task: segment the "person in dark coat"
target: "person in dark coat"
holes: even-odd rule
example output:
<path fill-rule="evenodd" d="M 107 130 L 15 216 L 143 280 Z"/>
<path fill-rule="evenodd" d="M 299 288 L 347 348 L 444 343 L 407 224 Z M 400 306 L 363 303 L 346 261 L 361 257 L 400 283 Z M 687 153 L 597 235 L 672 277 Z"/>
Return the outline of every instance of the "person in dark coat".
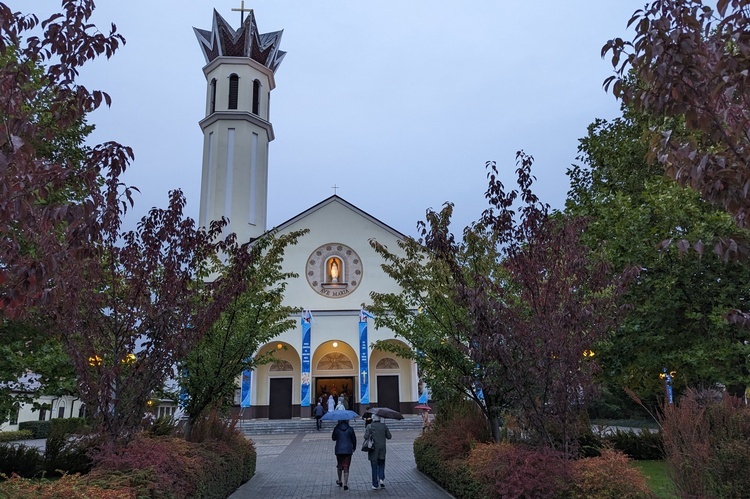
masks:
<path fill-rule="evenodd" d="M 371 463 L 372 475 L 372 488 L 377 489 L 386 487 L 384 481 L 385 476 L 384 472 L 386 452 L 386 440 L 393 438 L 387 426 L 381 422 L 381 418 L 377 415 L 373 415 L 373 422 L 366 427 L 364 439 L 366 439 L 371 435 L 375 446 L 368 452 L 368 458 Z"/>
<path fill-rule="evenodd" d="M 356 435 L 353 429 L 349 426 L 348 421 L 340 421 L 334 429 L 332 433 L 332 439 L 336 442 L 334 451 L 337 459 L 337 472 L 338 480 L 336 481 L 337 485 L 343 486 L 344 490 L 348 490 L 348 484 L 349 470 L 353 453 L 356 448 L 357 442 Z M 343 475 L 343 483 L 342 480 L 342 473 Z"/>
<path fill-rule="evenodd" d="M 313 410 L 313 416 L 315 417 L 316 421 L 316 426 L 317 430 L 321 430 L 322 426 L 322 422 L 321 419 L 324 414 L 324 410 L 322 406 L 321 402 L 318 402 L 316 406 Z"/>

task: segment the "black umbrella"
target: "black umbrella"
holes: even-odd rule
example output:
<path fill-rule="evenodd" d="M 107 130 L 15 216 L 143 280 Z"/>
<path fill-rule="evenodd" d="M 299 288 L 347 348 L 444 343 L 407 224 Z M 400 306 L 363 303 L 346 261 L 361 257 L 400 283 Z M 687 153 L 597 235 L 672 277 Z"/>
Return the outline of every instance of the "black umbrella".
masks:
<path fill-rule="evenodd" d="M 365 411 L 371 414 L 376 415 L 384 418 L 397 419 L 404 419 L 403 415 L 399 412 L 395 410 L 385 407 L 371 407 Z"/>

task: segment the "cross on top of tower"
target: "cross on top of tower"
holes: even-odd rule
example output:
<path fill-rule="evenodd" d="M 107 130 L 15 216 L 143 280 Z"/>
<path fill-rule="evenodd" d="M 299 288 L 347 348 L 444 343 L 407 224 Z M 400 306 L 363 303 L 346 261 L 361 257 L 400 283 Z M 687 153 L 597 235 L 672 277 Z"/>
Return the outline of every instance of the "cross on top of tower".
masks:
<path fill-rule="evenodd" d="M 330 188 L 334 189 L 334 195 L 338 194 L 337 193 L 337 189 L 339 188 L 341 187 L 339 187 L 335 184 L 333 184 L 335 185 Z"/>
<path fill-rule="evenodd" d="M 245 9 L 244 2 L 244 0 L 241 0 L 241 4 L 240 8 L 233 8 L 230 10 L 235 11 L 239 11 L 241 14 L 241 21 L 240 25 L 244 25 L 244 16 L 245 12 L 253 13 L 253 9 Z"/>

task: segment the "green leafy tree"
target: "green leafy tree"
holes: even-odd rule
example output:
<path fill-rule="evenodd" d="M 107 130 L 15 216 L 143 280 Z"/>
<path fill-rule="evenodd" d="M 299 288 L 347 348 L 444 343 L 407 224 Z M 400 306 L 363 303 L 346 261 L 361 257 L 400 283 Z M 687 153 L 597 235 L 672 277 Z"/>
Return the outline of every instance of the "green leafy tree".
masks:
<path fill-rule="evenodd" d="M 697 245 L 732 237 L 738 230 L 730 215 L 706 201 L 694 190 L 682 187 L 664 175 L 662 165 L 649 159 L 649 131 L 654 125 L 654 120 L 624 108 L 622 117 L 609 122 L 598 120 L 591 125 L 580 147 L 582 165 L 576 165 L 569 171 L 571 186 L 565 212 L 590 219 L 583 239 L 591 246 L 600 245 L 616 271 L 635 264 L 641 268 L 638 279 L 631 285 L 626 299 L 632 306 L 622 326 L 598 344 L 596 350 L 603 368 L 602 375 L 611 392 L 620 393 L 623 386 L 631 388 L 652 402 L 664 392 L 658 375 L 664 367 L 676 371 L 675 385 L 678 389 L 688 386 L 722 384 L 740 387 L 747 383 L 748 335 L 728 322 L 726 316 L 730 310 L 749 299 L 747 284 L 750 278 L 750 265 L 744 261 L 723 262 L 717 258 L 686 250 L 684 241 L 692 241 Z M 676 122 L 672 127 L 684 134 Z"/>
<path fill-rule="evenodd" d="M 750 184 L 750 81 L 750 2 L 746 0 L 720 0 L 706 4 L 703 0 L 658 0 L 650 2 L 635 12 L 628 23 L 635 29 L 632 40 L 612 39 L 602 49 L 602 56 L 609 54 L 616 73 L 605 81 L 605 85 L 630 108 L 658 119 L 672 120 L 656 127 L 648 151 L 664 168 L 666 173 L 683 184 L 699 191 L 704 199 L 721 206 L 732 214 L 739 227 L 747 227 L 750 208 L 747 189 Z M 750 247 L 747 243 L 730 240 L 714 248 L 726 259 L 737 254 L 747 255 Z"/>
<path fill-rule="evenodd" d="M 482 390 L 487 376 L 494 372 L 477 363 L 469 354 L 471 324 L 470 311 L 465 305 L 455 300 L 456 287 L 460 285 L 452 275 L 446 258 L 456 259 L 452 264 L 467 271 L 464 279 L 469 280 L 471 271 L 493 273 L 500 271 L 498 264 L 493 260 L 492 240 L 474 240 L 456 244 L 453 252 L 444 256 L 424 244 L 424 238 L 440 233 L 448 237 L 453 206 L 448 202 L 439 213 L 428 209 L 425 221 L 418 224 L 423 238 L 419 240 L 408 237 L 398 241 L 399 251 L 393 251 L 372 239 L 371 245 L 384 261 L 382 268 L 400 287 L 399 293 L 371 293 L 372 303 L 368 308 L 375 316 L 375 326 L 388 328 L 407 342 L 408 346 L 386 341 L 377 343 L 377 347 L 415 361 L 425 382 L 429 385 L 433 398 L 448 401 L 456 397 L 465 397 L 473 401 L 481 409 L 488 421 L 493 422 L 493 437 L 498 440 L 501 415 L 509 406 L 505 390 L 499 389 L 499 379 L 492 390 Z"/>
<path fill-rule="evenodd" d="M 306 231 L 298 231 L 276 237 L 272 231 L 252 242 L 252 265 L 245 270 L 246 287 L 244 292 L 234 297 L 219 318 L 208 329 L 202 339 L 190 353 L 180 367 L 180 385 L 188 397 L 184 409 L 188 417 L 185 433 L 187 439 L 195 423 L 213 409 L 221 410 L 232 402 L 238 375 L 244 370 L 249 370 L 273 359 L 271 354 L 258 351 L 260 347 L 279 334 L 294 327 L 294 320 L 289 316 L 299 310 L 282 304 L 285 290 L 289 279 L 297 277 L 294 273 L 282 271 L 283 252 L 287 246 L 294 245 Z"/>

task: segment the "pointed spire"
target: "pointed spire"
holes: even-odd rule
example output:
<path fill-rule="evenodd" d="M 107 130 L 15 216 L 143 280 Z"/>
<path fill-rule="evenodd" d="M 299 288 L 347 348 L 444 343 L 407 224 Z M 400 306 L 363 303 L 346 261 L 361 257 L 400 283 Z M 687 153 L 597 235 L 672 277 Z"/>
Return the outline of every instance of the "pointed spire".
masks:
<path fill-rule="evenodd" d="M 263 34 L 259 33 L 255 19 L 254 12 L 250 11 L 240 28 L 235 31 L 231 26 L 215 9 L 214 12 L 213 25 L 211 31 L 193 28 L 207 63 L 220 56 L 239 57 L 248 57 L 262 64 L 275 72 L 286 53 L 279 50 L 281 38 L 283 31 L 279 31 Z"/>

